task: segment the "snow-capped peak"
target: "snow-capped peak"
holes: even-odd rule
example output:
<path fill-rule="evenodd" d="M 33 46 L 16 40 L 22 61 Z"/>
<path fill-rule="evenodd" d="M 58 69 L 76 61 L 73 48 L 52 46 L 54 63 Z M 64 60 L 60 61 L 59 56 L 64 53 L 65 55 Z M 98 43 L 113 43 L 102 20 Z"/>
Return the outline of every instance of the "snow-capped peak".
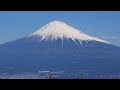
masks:
<path fill-rule="evenodd" d="M 38 30 L 30 35 L 31 36 L 37 36 L 43 38 L 40 40 L 47 39 L 51 38 L 52 40 L 55 39 L 55 40 L 59 38 L 61 38 L 63 41 L 63 38 L 65 38 L 69 39 L 70 37 L 74 42 L 76 39 L 80 41 L 80 42 L 84 40 L 89 41 L 97 41 L 105 43 L 110 44 L 110 43 L 104 40 L 94 37 L 92 37 L 74 28 L 70 26 L 63 22 L 59 21 L 53 21 L 49 23 Z"/>

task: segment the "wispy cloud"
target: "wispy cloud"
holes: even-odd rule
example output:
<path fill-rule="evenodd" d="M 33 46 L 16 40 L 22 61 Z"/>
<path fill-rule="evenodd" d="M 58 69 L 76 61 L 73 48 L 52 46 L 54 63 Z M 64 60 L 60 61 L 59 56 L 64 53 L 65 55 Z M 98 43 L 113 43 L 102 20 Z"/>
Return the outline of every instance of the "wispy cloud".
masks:
<path fill-rule="evenodd" d="M 112 44 L 120 47 L 120 36 L 107 36 L 103 35 L 98 38 L 100 38 L 109 42 L 112 43 Z"/>
<path fill-rule="evenodd" d="M 99 37 L 102 39 L 111 40 L 120 40 L 120 36 L 107 36 L 103 35 Z"/>

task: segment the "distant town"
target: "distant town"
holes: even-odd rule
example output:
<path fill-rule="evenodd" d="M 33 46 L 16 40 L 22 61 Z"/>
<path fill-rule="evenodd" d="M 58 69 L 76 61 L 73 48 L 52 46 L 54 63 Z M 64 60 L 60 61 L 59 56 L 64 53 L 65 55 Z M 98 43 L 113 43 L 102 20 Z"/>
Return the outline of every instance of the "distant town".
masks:
<path fill-rule="evenodd" d="M 39 71 L 35 73 L 36 72 L 31 73 L 33 72 L 27 72 L 15 74 L 8 73 L 4 73 L 0 74 L 0 79 L 120 79 L 120 73 L 111 75 L 107 74 L 103 74 L 99 72 L 92 71 L 86 70 L 81 70 L 81 71 L 77 73 L 73 73 L 61 71 L 57 72 L 45 71 Z"/>

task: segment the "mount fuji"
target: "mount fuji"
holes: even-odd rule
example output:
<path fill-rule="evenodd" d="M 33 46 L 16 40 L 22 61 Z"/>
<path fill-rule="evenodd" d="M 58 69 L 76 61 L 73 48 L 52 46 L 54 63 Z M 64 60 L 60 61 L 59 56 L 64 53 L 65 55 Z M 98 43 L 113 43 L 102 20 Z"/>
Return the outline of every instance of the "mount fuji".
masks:
<path fill-rule="evenodd" d="M 93 70 L 103 72 L 120 72 L 120 48 L 111 44 L 111 43 L 104 40 L 100 39 L 99 38 L 90 36 L 70 26 L 63 22 L 59 21 L 52 21 L 38 30 L 27 36 L 16 40 L 14 41 L 8 42 L 0 45 L 0 72 L 25 72 L 29 71 L 32 72 L 40 70 L 51 70 L 55 71 L 62 70 L 72 72 L 76 72 L 80 70 Z"/>

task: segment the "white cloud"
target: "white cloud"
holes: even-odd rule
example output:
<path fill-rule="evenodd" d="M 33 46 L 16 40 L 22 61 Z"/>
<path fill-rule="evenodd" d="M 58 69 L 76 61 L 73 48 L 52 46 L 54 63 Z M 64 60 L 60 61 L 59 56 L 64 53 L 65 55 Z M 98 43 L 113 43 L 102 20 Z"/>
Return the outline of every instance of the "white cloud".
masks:
<path fill-rule="evenodd" d="M 116 36 L 107 36 L 104 35 L 100 36 L 100 38 L 110 40 L 120 40 L 120 37 Z"/>

